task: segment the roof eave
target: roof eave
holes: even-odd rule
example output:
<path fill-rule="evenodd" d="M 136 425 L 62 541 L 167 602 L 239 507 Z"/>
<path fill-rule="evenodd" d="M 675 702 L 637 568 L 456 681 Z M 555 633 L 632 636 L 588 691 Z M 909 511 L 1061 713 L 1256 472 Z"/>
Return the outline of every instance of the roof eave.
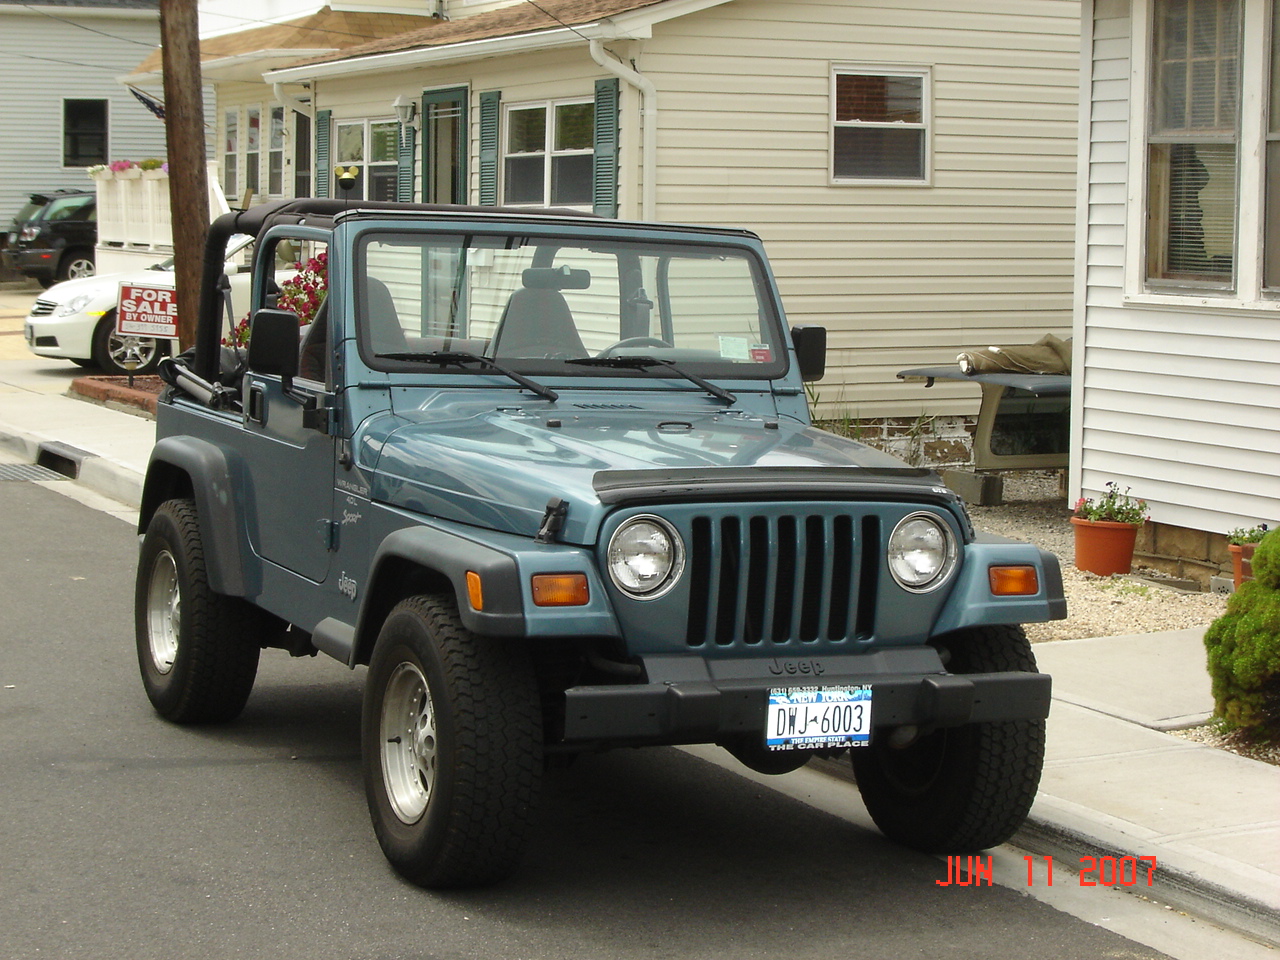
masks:
<path fill-rule="evenodd" d="M 669 0 L 663 3 L 607 18 L 588 24 L 430 47 L 425 47 L 317 64 L 283 68 L 263 74 L 264 81 L 293 83 L 326 78 L 390 72 L 407 68 L 481 59 L 508 54 L 569 47 L 585 40 L 641 40 L 651 38 L 653 25 L 728 3 L 733 0 Z"/>
<path fill-rule="evenodd" d="M 261 78 L 268 83 L 294 83 L 327 78 L 392 72 L 420 66 L 432 66 L 452 62 L 483 59 L 512 54 L 557 49 L 581 44 L 586 39 L 646 39 L 652 35 L 649 25 L 622 33 L 611 20 L 569 28 L 558 28 L 517 35 L 476 40 L 432 47 L 425 47 L 317 64 L 281 68 L 264 73 Z"/>

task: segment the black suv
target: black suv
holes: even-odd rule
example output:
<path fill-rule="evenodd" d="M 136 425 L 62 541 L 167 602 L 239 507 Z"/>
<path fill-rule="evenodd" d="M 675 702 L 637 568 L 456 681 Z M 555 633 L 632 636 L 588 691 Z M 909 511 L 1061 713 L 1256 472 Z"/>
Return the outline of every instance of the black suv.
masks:
<path fill-rule="evenodd" d="M 96 192 L 84 190 L 59 190 L 53 192 L 33 193 L 10 225 L 3 257 L 5 265 L 39 281 L 46 288 L 57 282 L 94 275 L 95 269 L 94 250 L 97 238 L 96 215 Z"/>

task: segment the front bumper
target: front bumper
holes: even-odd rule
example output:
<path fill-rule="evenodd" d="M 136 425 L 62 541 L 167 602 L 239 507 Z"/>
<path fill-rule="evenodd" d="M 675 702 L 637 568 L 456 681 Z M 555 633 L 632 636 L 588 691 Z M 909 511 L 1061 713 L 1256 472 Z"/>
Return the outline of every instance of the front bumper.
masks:
<path fill-rule="evenodd" d="M 579 686 L 566 690 L 565 744 L 679 744 L 719 742 L 745 735 L 759 735 L 763 743 L 769 689 L 812 686 L 841 687 L 870 684 L 873 692 L 872 721 L 874 729 L 909 725 L 941 727 L 977 722 L 1044 719 L 1049 713 L 1051 679 L 1047 674 L 1019 672 L 956 675 L 947 673 L 933 648 L 912 647 L 854 656 L 707 661 L 682 657 L 646 658 L 647 684 Z"/>

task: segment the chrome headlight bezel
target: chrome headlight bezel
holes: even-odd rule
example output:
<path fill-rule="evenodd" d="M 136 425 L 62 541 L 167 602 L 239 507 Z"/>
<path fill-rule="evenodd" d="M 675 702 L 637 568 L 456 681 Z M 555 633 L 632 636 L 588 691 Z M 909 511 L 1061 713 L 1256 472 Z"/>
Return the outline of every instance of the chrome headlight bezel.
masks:
<path fill-rule="evenodd" d="M 886 563 L 896 583 L 905 590 L 917 594 L 932 592 L 948 582 L 957 565 L 959 551 L 957 538 L 951 528 L 941 517 L 926 511 L 918 511 L 903 517 L 895 526 L 886 544 Z M 933 560 L 927 565 L 921 565 L 918 561 L 922 551 Z M 930 531 L 938 537 L 933 544 L 928 543 Z M 913 553 L 918 560 L 915 564 L 906 558 Z"/>
<path fill-rule="evenodd" d="M 605 565 L 613 585 L 627 597 L 638 600 L 652 600 L 664 596 L 679 582 L 685 567 L 686 553 L 683 541 L 675 527 L 665 519 L 651 514 L 640 514 L 627 519 L 620 524 L 610 537 L 605 553 Z M 659 562 L 665 569 L 653 584 L 643 589 L 634 582 L 635 578 L 626 576 L 626 565 L 640 556 L 634 552 L 624 555 L 625 546 L 623 540 L 626 533 L 643 524 L 653 528 L 655 533 L 665 538 L 667 558 Z"/>

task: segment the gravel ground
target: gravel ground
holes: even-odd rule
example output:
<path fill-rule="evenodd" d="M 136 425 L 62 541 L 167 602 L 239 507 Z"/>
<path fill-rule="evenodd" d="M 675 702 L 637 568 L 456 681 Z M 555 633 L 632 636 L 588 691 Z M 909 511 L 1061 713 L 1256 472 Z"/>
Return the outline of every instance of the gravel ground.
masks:
<path fill-rule="evenodd" d="M 1057 476 L 1026 473 L 1004 477 L 1005 504 L 997 507 L 969 507 L 975 526 L 984 531 L 1034 543 L 1059 557 L 1068 605 L 1068 619 L 1042 624 L 1027 624 L 1026 631 L 1033 643 L 1121 634 L 1153 632 L 1207 626 L 1225 611 L 1225 596 L 1204 593 L 1186 594 L 1159 586 L 1151 586 L 1117 578 L 1104 578 L 1075 569 L 1073 534 L 1067 518 L 1071 512 L 1057 492 Z M 1213 723 L 1171 733 L 1175 736 L 1222 749 L 1256 760 L 1280 766 L 1280 745 L 1254 742 L 1238 734 L 1222 733 Z M 1135 574 L 1144 575 L 1144 571 L 1135 567 Z"/>
<path fill-rule="evenodd" d="M 1067 620 L 1027 625 L 1028 637 L 1035 642 L 1172 630 L 1206 626 L 1225 611 L 1225 596 L 1206 593 L 1188 594 L 1119 578 L 1101 577 L 1075 569 L 1073 535 L 1066 501 L 1057 495 L 1057 475 L 1026 473 L 1005 476 L 1005 505 L 994 507 L 969 507 L 975 526 L 984 531 L 1033 543 L 1059 556 L 1068 606 Z M 1135 573 L 1141 575 L 1145 572 L 1135 567 Z"/>

